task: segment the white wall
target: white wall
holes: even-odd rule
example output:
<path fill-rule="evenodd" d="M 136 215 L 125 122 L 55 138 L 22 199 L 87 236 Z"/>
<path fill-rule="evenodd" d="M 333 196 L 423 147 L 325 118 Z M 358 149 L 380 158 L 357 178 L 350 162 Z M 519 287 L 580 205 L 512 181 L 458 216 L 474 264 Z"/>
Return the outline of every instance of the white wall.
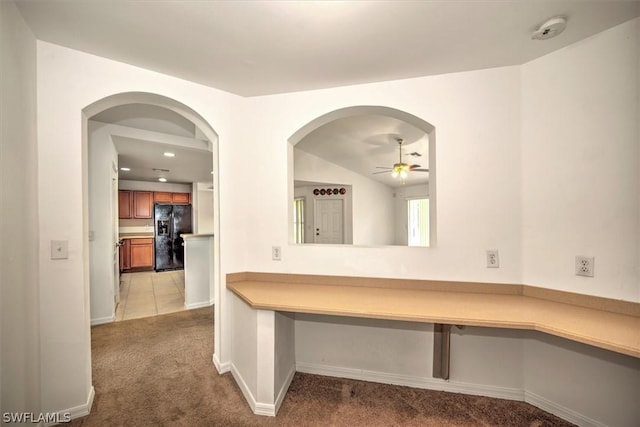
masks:
<path fill-rule="evenodd" d="M 88 121 L 88 159 L 89 163 L 88 172 L 89 219 L 90 283 L 90 306 L 91 324 L 97 324 L 106 323 L 115 320 L 114 286 L 115 282 L 113 261 L 114 241 L 114 225 L 117 200 L 113 200 L 112 177 L 117 176 L 118 156 L 106 124 Z M 114 173 L 113 169 L 114 163 L 116 168 Z"/>
<path fill-rule="evenodd" d="M 569 419 L 579 414 L 575 422 L 580 425 L 633 427 L 640 425 L 640 365 L 639 359 L 533 331 L 529 331 L 523 335 L 524 370 L 522 371 L 529 401 L 537 406 L 548 406 L 548 410 Z"/>
<path fill-rule="evenodd" d="M 628 117 L 637 118 L 637 106 L 625 93 L 637 94 L 637 65 L 638 19 L 564 50 L 570 57 L 576 48 L 587 49 L 592 55 L 577 55 L 573 74 L 568 61 L 559 60 L 558 85 L 548 86 L 532 75 L 538 64 L 502 68 L 308 92 L 244 99 L 193 83 L 38 41 L 38 146 L 39 262 L 41 310 L 42 410 L 60 410 L 85 403 L 90 390 L 88 288 L 86 190 L 83 186 L 83 145 L 80 113 L 85 106 L 114 93 L 133 91 L 157 93 L 182 102 L 201 114 L 219 134 L 220 249 L 222 274 L 244 270 L 532 284 L 638 301 L 638 272 L 638 171 L 637 124 Z M 383 105 L 402 110 L 428 121 L 437 128 L 438 245 L 434 248 L 379 247 L 375 248 L 288 244 L 291 169 L 287 139 L 298 129 L 322 114 L 352 105 Z M 216 333 L 216 356 L 224 365 L 244 356 L 231 351 L 231 328 L 243 327 L 229 318 L 225 291 L 216 309 L 223 312 Z M 568 155 L 575 146 L 563 145 L 568 129 L 590 129 L 601 140 L 600 161 Z M 592 282 L 576 281 L 571 272 L 574 252 L 593 249 L 596 260 L 596 276 Z M 587 169 L 591 174 L 598 165 L 599 181 L 587 181 L 602 199 L 586 206 L 584 195 L 574 203 L 562 195 L 581 194 Z M 69 260 L 49 261 L 49 240 L 69 240 Z M 541 98 L 559 101 L 570 125 L 558 124 L 557 114 L 549 114 L 537 103 Z M 618 79 L 628 84 L 624 93 L 615 82 L 605 90 L 594 90 L 595 77 L 575 78 L 582 73 L 591 75 L 590 66 L 605 81 Z M 489 248 L 500 249 L 501 269 L 486 269 L 484 251 Z M 583 222 L 594 230 L 590 242 L 579 242 L 583 233 L 565 234 Z M 547 241 L 553 244 L 551 267 L 537 268 Z M 557 147 L 542 141 L 548 128 L 558 130 Z M 239 159 L 252 166 L 252 173 L 239 174 L 234 166 Z M 273 245 L 283 246 L 281 262 L 270 261 Z M 587 154 L 596 146 L 583 132 L 574 144 L 587 140 Z M 608 72 L 604 75 L 597 52 L 606 55 Z M 555 100 L 555 86 L 573 88 Z M 568 97 L 588 93 L 590 103 Z M 595 366 L 609 372 L 614 368 L 596 361 Z M 618 48 L 631 55 L 627 64 L 624 59 Z M 568 267 L 559 259 L 570 255 Z M 481 345 L 490 347 L 490 341 L 476 340 Z M 382 327 L 372 333 L 387 334 Z M 552 240 L 554 233 L 567 237 Z M 591 121 L 601 119 L 598 128 Z M 467 354 L 479 350 L 472 346 Z"/>
<path fill-rule="evenodd" d="M 36 131 L 36 41 L 13 2 L 0 1 L 0 204 L 2 211 L 0 218 L 0 229 L 4 243 L 0 248 L 0 360 L 0 412 L 40 412 L 40 355 L 38 269 L 38 213 Z"/>
<path fill-rule="evenodd" d="M 518 66 L 308 92 L 246 99 L 246 117 L 251 118 L 252 126 L 244 127 L 260 137 L 260 142 L 243 154 L 246 162 L 253 165 L 253 173 L 259 178 L 245 196 L 261 207 L 259 212 L 248 213 L 247 232 L 252 238 L 247 248 L 250 270 L 259 271 L 346 275 L 516 283 L 520 282 L 521 225 L 520 194 L 520 71 Z M 381 247 L 326 247 L 319 245 L 288 245 L 288 213 L 291 197 L 286 186 L 293 173 L 292 166 L 287 164 L 289 136 L 317 117 L 343 107 L 356 105 L 381 105 L 405 111 L 434 125 L 437 133 L 438 243 L 436 248 Z M 485 264 L 485 249 L 500 249 L 501 269 L 486 269 Z M 283 246 L 281 262 L 271 262 L 271 246 Z M 262 224 L 271 224 L 267 230 Z"/>
<path fill-rule="evenodd" d="M 131 91 L 155 93 L 178 101 L 192 108 L 213 126 L 225 143 L 219 146 L 220 164 L 233 165 L 239 154 L 233 147 L 238 139 L 236 129 L 244 125 L 236 113 L 238 97 L 193 83 L 38 41 L 37 45 L 38 123 L 38 199 L 40 210 L 39 224 L 40 238 L 39 262 L 41 299 L 42 369 L 42 410 L 61 410 L 86 405 L 91 393 L 90 337 L 89 318 L 88 206 L 85 143 L 82 138 L 82 109 L 110 95 Z M 245 199 L 238 196 L 237 188 L 220 188 L 222 198 L 228 199 L 222 208 L 220 242 L 225 248 L 220 274 L 245 270 Z M 50 240 L 69 240 L 69 259 L 55 262 L 48 259 Z M 230 361 L 229 335 L 224 335 L 216 346 L 216 356 L 223 361 Z M 225 292 L 218 310 L 223 320 L 219 323 L 228 324 Z M 226 170 L 220 170 L 220 180 L 224 183 Z M 238 181 L 230 170 L 229 183 Z"/>
<path fill-rule="evenodd" d="M 315 315 L 309 314 L 296 314 L 295 330 L 296 360 L 300 371 L 316 371 L 327 369 L 341 370 L 345 373 L 365 371 L 388 374 L 396 376 L 412 376 L 418 378 L 431 377 L 431 370 L 433 347 L 433 325 L 422 323 Z"/>
<path fill-rule="evenodd" d="M 635 19 L 531 62 L 522 66 L 523 110 L 522 131 L 523 281 L 528 284 L 640 302 L 639 221 L 639 154 L 640 146 L 638 92 L 640 38 L 639 31 L 640 19 Z M 595 256 L 595 274 L 593 278 L 577 277 L 574 273 L 575 255 Z"/>

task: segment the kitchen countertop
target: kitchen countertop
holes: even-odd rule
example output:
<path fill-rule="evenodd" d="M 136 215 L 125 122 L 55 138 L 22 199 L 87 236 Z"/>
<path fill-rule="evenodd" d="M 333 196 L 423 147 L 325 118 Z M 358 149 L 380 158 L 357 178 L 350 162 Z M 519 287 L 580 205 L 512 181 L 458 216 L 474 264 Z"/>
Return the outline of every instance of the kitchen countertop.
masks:
<path fill-rule="evenodd" d="M 154 233 L 152 232 L 145 233 L 143 232 L 139 232 L 137 233 L 120 233 L 119 235 L 119 239 L 130 239 L 149 238 L 154 238 Z"/>

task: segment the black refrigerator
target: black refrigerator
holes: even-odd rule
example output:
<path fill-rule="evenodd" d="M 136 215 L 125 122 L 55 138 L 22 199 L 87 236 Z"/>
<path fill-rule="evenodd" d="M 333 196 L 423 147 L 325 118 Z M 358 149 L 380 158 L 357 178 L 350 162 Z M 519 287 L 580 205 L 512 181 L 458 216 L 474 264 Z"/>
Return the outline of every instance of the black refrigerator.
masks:
<path fill-rule="evenodd" d="M 171 204 L 155 204 L 154 209 L 155 237 L 155 271 L 184 269 L 184 240 L 182 235 L 192 233 L 192 222 L 191 205 Z"/>

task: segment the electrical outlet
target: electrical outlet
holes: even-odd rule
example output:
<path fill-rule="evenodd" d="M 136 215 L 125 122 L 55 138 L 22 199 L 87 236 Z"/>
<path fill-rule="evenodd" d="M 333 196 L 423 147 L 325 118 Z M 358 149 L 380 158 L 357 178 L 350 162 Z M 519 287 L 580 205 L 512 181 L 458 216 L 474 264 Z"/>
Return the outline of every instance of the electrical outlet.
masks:
<path fill-rule="evenodd" d="M 487 250 L 486 253 L 486 260 L 487 268 L 499 268 L 499 254 L 498 250 Z"/>
<path fill-rule="evenodd" d="M 273 246 L 272 249 L 272 260 L 279 261 L 281 260 L 281 247 L 277 246 Z"/>
<path fill-rule="evenodd" d="M 575 259 L 575 274 L 580 276 L 593 277 L 594 275 L 594 257 L 576 256 Z"/>

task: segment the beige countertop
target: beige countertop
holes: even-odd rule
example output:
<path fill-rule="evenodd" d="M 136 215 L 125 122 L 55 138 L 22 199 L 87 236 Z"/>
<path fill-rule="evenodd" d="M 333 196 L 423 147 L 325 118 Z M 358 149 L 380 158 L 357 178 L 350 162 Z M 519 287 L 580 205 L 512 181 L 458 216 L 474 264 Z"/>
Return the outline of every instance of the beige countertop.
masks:
<path fill-rule="evenodd" d="M 411 286 L 402 287 L 402 280 L 390 279 L 392 286 L 384 287 L 379 279 L 362 278 L 362 283 L 347 279 L 350 284 L 339 284 L 341 277 L 333 278 L 338 284 L 331 284 L 332 276 L 310 276 L 309 283 L 302 283 L 296 274 L 298 282 L 289 280 L 284 273 L 262 280 L 267 273 L 235 273 L 227 276 L 227 287 L 255 309 L 397 320 L 449 324 L 536 330 L 635 357 L 640 358 L 640 318 L 637 314 L 638 303 L 622 302 L 617 313 L 615 304 L 606 305 L 607 299 L 567 293 L 562 293 L 561 302 L 552 300 L 546 295 L 535 297 L 521 294 L 523 287 L 518 285 L 478 284 L 480 292 L 468 292 L 475 284 L 453 282 L 452 291 L 441 290 L 443 282 L 434 282 L 431 290 L 426 280 L 424 286 L 418 286 L 412 281 L 407 281 Z M 529 294 L 535 294 L 535 288 L 527 287 Z M 601 306 L 613 309 L 606 312 Z M 375 286 L 365 286 L 371 282 Z"/>
<path fill-rule="evenodd" d="M 129 239 L 148 238 L 154 238 L 154 233 L 152 232 L 147 233 L 141 232 L 137 232 L 139 233 L 120 233 L 119 236 L 120 239 Z"/>

